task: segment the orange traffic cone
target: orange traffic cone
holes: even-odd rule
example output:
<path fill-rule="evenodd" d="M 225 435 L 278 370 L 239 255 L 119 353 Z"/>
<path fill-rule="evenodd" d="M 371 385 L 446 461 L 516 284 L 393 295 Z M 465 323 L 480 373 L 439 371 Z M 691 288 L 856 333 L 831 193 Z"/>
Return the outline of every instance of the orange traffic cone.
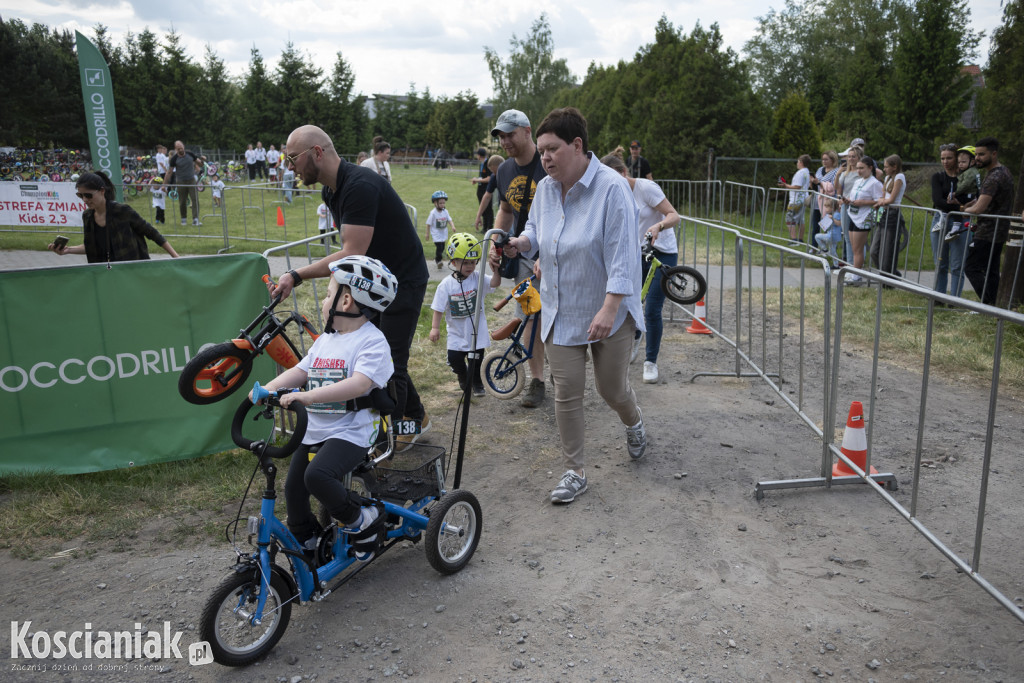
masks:
<path fill-rule="evenodd" d="M 695 315 L 690 326 L 685 331 L 692 334 L 712 334 L 712 331 L 704 325 L 706 318 L 706 306 L 702 297 L 695 307 Z"/>
<path fill-rule="evenodd" d="M 282 227 L 285 225 L 284 215 L 281 207 L 279 205 L 277 208 L 277 226 Z"/>
<path fill-rule="evenodd" d="M 867 459 L 867 445 L 862 403 L 854 400 L 851 405 L 840 451 L 861 469 L 865 470 Z M 840 460 L 833 466 L 832 477 L 847 476 L 859 476 L 844 461 Z M 879 472 L 871 466 L 869 474 L 873 475 Z"/>

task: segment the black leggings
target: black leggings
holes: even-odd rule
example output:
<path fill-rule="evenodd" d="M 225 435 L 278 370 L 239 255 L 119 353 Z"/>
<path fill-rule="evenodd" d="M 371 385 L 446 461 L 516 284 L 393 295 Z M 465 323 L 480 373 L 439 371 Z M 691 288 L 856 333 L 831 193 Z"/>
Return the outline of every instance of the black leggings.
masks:
<path fill-rule="evenodd" d="M 469 352 L 453 350 L 449 349 L 447 353 L 448 363 L 459 379 L 460 385 L 464 387 L 468 376 L 468 361 L 467 356 Z M 473 382 L 474 386 L 483 386 L 481 370 L 482 361 L 484 350 L 481 349 L 477 351 L 478 358 L 475 363 Z"/>
<path fill-rule="evenodd" d="M 329 439 L 321 444 L 311 463 L 308 456 L 311 446 L 301 445 L 292 456 L 285 484 L 285 496 L 287 507 L 287 526 L 300 543 L 315 535 L 318 529 L 318 523 L 312 511 L 309 498 L 310 493 L 323 504 L 332 517 L 347 526 L 358 519 L 360 512 L 360 498 L 346 488 L 343 483 L 345 476 L 350 473 L 365 460 L 368 449 L 340 439 Z"/>
<path fill-rule="evenodd" d="M 434 259 L 436 263 L 441 263 L 443 259 L 444 251 L 447 242 L 434 242 L 435 248 L 436 248 L 435 255 L 435 259 Z"/>

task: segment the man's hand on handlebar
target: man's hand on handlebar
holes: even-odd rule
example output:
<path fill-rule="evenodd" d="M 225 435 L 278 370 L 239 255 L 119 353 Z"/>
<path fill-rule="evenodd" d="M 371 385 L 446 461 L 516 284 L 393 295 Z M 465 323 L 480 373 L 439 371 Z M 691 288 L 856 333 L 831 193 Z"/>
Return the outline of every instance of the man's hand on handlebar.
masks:
<path fill-rule="evenodd" d="M 279 297 L 283 299 L 287 297 L 294 288 L 294 280 L 290 273 L 285 273 L 281 275 L 276 284 L 271 280 L 266 283 L 271 297 Z"/>

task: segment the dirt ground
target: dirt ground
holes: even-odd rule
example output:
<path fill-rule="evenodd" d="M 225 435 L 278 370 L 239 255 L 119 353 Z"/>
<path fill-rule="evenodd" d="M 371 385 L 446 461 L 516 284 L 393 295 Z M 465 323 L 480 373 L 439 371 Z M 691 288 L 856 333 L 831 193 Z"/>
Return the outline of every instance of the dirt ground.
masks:
<path fill-rule="evenodd" d="M 128 670 L 100 671 L 79 660 L 71 671 L 18 671 L 10 658 L 0 680 L 306 681 L 814 681 L 1024 681 L 1024 625 L 941 555 L 879 496 L 864 487 L 770 491 L 758 502 L 753 492 L 757 481 L 817 476 L 822 446 L 792 412 L 760 379 L 704 378 L 688 382 L 693 372 L 731 369 L 732 356 L 723 341 L 673 332 L 665 339 L 659 385 L 641 385 L 639 363 L 631 370 L 652 441 L 646 458 L 630 462 L 621 425 L 591 389 L 588 393 L 589 491 L 568 507 L 549 504 L 548 495 L 562 471 L 550 398 L 535 412 L 487 397 L 474 404 L 462 487 L 476 493 L 483 507 L 483 534 L 478 551 L 464 571 L 446 578 L 428 566 L 421 544 L 396 546 L 324 602 L 296 607 L 282 641 L 264 660 L 247 668 L 193 667 L 183 660 L 117 662 Z M 0 612 L 9 620 L 32 621 L 32 630 L 118 629 L 170 627 L 184 631 L 183 646 L 198 639 L 196 628 L 206 599 L 234 559 L 229 545 L 223 542 L 183 548 L 152 546 L 131 553 L 99 552 L 86 561 L 5 559 L 0 566 Z M 922 470 L 918 514 L 940 538 L 970 557 L 984 423 L 962 415 L 965 406 L 987 405 L 988 390 L 935 380 L 929 398 L 931 465 Z M 1020 528 L 1024 513 L 1015 461 L 1019 456 L 1021 404 L 1002 400 L 990 486 L 982 574 L 1022 605 L 1024 590 Z M 879 411 L 874 437 L 875 464 L 899 477 L 898 500 L 909 508 L 917 411 L 910 404 L 920 385 L 910 372 L 882 365 L 879 392 L 894 409 Z M 447 446 L 453 430 L 453 414 L 437 413 L 430 439 Z M 845 361 L 869 369 L 869 359 L 854 355 Z M 225 523 L 238 505 L 236 499 L 223 506 Z"/>

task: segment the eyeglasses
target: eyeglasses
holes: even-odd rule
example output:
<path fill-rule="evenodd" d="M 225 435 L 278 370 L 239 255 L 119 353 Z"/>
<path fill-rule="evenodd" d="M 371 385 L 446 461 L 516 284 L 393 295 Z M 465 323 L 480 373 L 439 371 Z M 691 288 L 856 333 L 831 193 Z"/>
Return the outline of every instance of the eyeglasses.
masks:
<path fill-rule="evenodd" d="M 79 192 L 76 192 L 76 196 L 79 198 L 86 199 L 91 199 L 94 195 L 94 193 L 90 192 L 83 193 Z"/>
<path fill-rule="evenodd" d="M 285 164 L 294 164 L 299 157 L 313 149 L 317 146 L 315 145 L 293 156 L 286 154 L 284 156 L 284 160 Z"/>

